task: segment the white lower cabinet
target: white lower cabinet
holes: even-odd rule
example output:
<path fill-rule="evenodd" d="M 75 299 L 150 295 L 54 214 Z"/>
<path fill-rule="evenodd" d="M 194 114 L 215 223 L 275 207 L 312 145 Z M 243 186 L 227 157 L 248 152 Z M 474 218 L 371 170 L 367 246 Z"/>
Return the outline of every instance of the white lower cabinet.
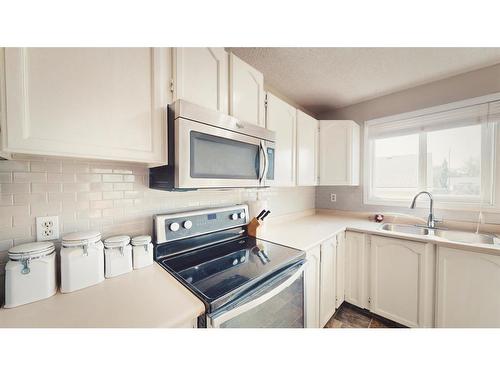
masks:
<path fill-rule="evenodd" d="M 320 328 L 320 285 L 321 263 L 321 259 L 320 246 L 315 247 L 315 248 L 308 250 L 306 255 L 307 265 L 305 273 L 305 328 Z"/>
<path fill-rule="evenodd" d="M 369 286 L 369 254 L 367 244 L 367 235 L 363 233 L 347 231 L 345 238 L 345 301 L 362 308 L 369 308 L 368 298 Z"/>
<path fill-rule="evenodd" d="M 500 256 L 460 250 L 446 247 L 438 247 L 438 251 L 436 327 L 473 328 L 500 328 Z"/>
<path fill-rule="evenodd" d="M 336 308 L 339 308 L 344 301 L 345 297 L 345 232 L 341 232 L 336 237 L 337 241 L 336 256 Z"/>
<path fill-rule="evenodd" d="M 370 257 L 370 301 L 369 305 L 370 311 L 374 313 L 409 327 L 433 327 L 433 310 L 435 263 L 435 252 L 432 244 L 398 239 L 380 236 L 371 236 Z"/>
<path fill-rule="evenodd" d="M 321 244 L 321 260 L 320 295 L 320 326 L 323 327 L 335 313 L 336 305 L 335 297 L 336 295 L 336 238 L 334 237 L 326 241 Z"/>

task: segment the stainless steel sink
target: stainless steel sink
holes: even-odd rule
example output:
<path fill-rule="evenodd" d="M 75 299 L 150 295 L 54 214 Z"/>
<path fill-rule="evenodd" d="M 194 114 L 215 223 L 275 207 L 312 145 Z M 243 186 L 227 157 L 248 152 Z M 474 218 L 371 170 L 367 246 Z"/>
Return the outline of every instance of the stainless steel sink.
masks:
<path fill-rule="evenodd" d="M 451 230 L 435 230 L 434 233 L 435 235 L 451 241 L 458 242 L 468 243 L 473 244 L 500 244 L 500 239 L 494 235 L 486 234 L 471 232 Z"/>
<path fill-rule="evenodd" d="M 393 224 L 385 223 L 381 228 L 382 230 L 400 233 L 418 235 L 434 235 L 450 241 L 474 244 L 487 244 L 491 245 L 495 244 L 500 245 L 500 238 L 494 235 L 490 234 L 479 233 L 455 230 L 451 230 L 440 228 L 434 229 L 430 229 L 413 225 Z"/>
<path fill-rule="evenodd" d="M 428 235 L 430 231 L 426 228 L 420 227 L 414 225 L 392 224 L 386 223 L 380 228 L 383 230 L 408 234 L 419 235 Z"/>

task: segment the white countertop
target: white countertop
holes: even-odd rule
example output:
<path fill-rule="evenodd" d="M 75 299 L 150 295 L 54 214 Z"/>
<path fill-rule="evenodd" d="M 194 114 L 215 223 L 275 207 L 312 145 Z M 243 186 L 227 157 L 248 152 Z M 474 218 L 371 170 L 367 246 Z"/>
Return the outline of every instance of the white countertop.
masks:
<path fill-rule="evenodd" d="M 440 237 L 428 235 L 416 235 L 386 231 L 381 229 L 382 223 L 376 223 L 363 218 L 332 214 L 321 212 L 300 215 L 291 215 L 289 219 L 280 219 L 275 222 L 270 221 L 266 225 L 265 230 L 259 237 L 266 240 L 306 251 L 320 244 L 334 235 L 345 230 L 355 231 L 403 239 L 434 243 L 438 245 L 491 254 L 500 255 L 500 245 L 473 244 L 469 244 L 451 241 Z"/>
<path fill-rule="evenodd" d="M 54 296 L 44 300 L 10 309 L 0 309 L 0 328 L 57 328 L 61 327 L 72 328 L 109 328 L 120 327 L 129 328 L 178 327 L 196 318 L 206 310 L 203 303 L 166 271 L 156 263 L 151 266 L 128 273 L 114 278 L 108 279 L 99 284 L 76 292 L 65 294 L 58 293 Z"/>

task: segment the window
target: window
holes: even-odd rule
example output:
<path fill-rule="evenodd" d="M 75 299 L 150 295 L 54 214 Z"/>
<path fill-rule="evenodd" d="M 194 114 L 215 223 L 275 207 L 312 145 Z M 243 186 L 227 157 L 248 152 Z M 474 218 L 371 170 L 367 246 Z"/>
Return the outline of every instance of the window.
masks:
<path fill-rule="evenodd" d="M 432 112 L 432 108 L 417 113 L 370 121 L 365 124 L 365 203 L 372 204 L 408 204 L 409 200 L 419 191 L 428 189 L 435 197 L 437 202 L 458 204 L 493 205 L 495 129 L 500 117 L 500 102 L 491 102 Z"/>

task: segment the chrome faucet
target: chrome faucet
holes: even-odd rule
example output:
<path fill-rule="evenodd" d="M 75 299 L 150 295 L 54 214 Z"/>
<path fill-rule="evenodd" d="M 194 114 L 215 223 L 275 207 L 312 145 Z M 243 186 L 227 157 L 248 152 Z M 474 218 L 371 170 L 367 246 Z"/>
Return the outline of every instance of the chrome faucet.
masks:
<path fill-rule="evenodd" d="M 421 195 L 424 194 L 428 195 L 430 202 L 429 213 L 427 221 L 427 227 L 431 229 L 437 228 L 435 224 L 440 221 L 435 219 L 433 211 L 433 198 L 432 194 L 426 191 L 421 191 L 414 197 L 412 202 L 410 206 L 411 210 L 415 208 L 417 198 Z"/>

